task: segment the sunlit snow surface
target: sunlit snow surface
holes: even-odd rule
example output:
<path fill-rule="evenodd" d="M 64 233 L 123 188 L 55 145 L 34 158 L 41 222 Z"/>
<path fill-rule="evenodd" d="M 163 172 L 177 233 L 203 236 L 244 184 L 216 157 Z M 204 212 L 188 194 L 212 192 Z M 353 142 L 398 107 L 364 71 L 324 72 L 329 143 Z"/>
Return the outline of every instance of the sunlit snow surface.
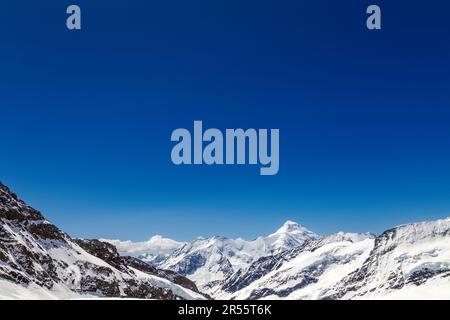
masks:
<path fill-rule="evenodd" d="M 170 269 L 185 275 L 196 283 L 200 289 L 217 299 L 450 299 L 450 219 L 403 225 L 386 231 L 378 237 L 365 233 L 347 233 L 341 232 L 325 237 L 320 237 L 295 222 L 289 221 L 273 234 L 250 241 L 223 237 L 199 238 L 168 255 L 160 264 L 163 268 Z"/>
<path fill-rule="evenodd" d="M 98 297 L 91 295 L 81 295 L 74 292 L 70 290 L 66 287 L 62 285 L 55 285 L 55 287 L 50 290 L 33 283 L 27 286 L 23 286 L 9 281 L 4 280 L 0 280 L 0 300 L 12 299 L 16 300 L 47 300 L 70 299 L 93 299 Z"/>
<path fill-rule="evenodd" d="M 156 265 L 166 258 L 175 251 L 183 247 L 187 243 L 183 242 L 179 242 L 168 238 L 165 238 L 159 235 L 155 235 L 148 240 L 147 241 L 135 242 L 127 240 L 125 241 L 118 240 L 100 239 L 101 240 L 113 244 L 118 250 L 121 255 L 127 255 L 139 258 L 144 261 L 152 263 Z"/>
<path fill-rule="evenodd" d="M 239 238 L 233 239 L 222 237 L 214 237 L 206 239 L 200 238 L 185 246 L 168 257 L 160 266 L 163 268 L 175 271 L 185 275 L 196 283 L 199 288 L 210 294 L 215 291 L 215 286 L 238 270 L 248 267 L 253 262 L 262 257 L 279 253 L 296 247 L 308 240 L 320 238 L 319 236 L 300 225 L 292 221 L 288 221 L 273 234 L 250 241 Z"/>
<path fill-rule="evenodd" d="M 221 237 L 199 238 L 190 243 L 183 243 L 157 236 L 143 243 L 115 242 L 125 250 L 137 254 L 157 256 L 162 259 L 156 262 L 159 267 L 175 271 L 171 276 L 165 271 L 155 269 L 134 258 L 120 257 L 114 247 L 96 240 L 74 240 L 51 224 L 38 212 L 21 201 L 6 187 L 0 184 L 0 299 L 83 299 L 113 297 L 141 297 L 171 299 L 204 299 L 192 283 L 178 274 L 184 275 L 195 281 L 200 290 L 217 299 L 450 299 L 450 219 L 408 224 L 389 229 L 377 236 L 369 234 L 339 233 L 325 237 L 321 237 L 292 221 L 288 221 L 274 233 L 251 241 Z"/>
<path fill-rule="evenodd" d="M 404 225 L 387 231 L 375 239 L 356 236 L 342 237 L 331 236 L 321 244 L 310 246 L 276 268 L 237 292 L 219 292 L 216 298 L 227 299 L 320 299 L 328 298 L 335 299 L 450 299 L 450 219 Z"/>

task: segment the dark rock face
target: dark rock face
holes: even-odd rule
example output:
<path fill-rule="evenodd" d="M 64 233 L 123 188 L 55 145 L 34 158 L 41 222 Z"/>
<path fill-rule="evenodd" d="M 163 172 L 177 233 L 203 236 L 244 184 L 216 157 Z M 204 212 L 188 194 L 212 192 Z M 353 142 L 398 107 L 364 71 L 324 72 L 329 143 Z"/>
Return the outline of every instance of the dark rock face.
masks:
<path fill-rule="evenodd" d="M 27 205 L 22 201 L 4 185 L 0 183 L 0 278 L 9 281 L 26 286 L 32 283 L 51 290 L 56 284 L 65 286 L 69 290 L 82 294 L 86 293 L 108 297 L 118 297 L 164 299 L 191 299 L 193 291 L 199 292 L 194 283 L 176 273 L 159 270 L 133 258 L 120 256 L 113 245 L 96 240 L 75 240 L 71 238 L 45 219 L 40 212 Z M 133 268 L 144 273 L 138 276 Z M 202 297 L 198 293 L 196 297 Z"/>
<path fill-rule="evenodd" d="M 155 275 L 162 278 L 167 279 L 174 283 L 198 293 L 200 292 L 194 282 L 183 276 L 173 271 L 169 270 L 162 269 L 158 269 L 147 263 L 134 257 L 126 256 L 121 258 L 124 264 L 128 266 L 149 274 Z"/>
<path fill-rule="evenodd" d="M 117 269 L 125 272 L 129 271 L 123 263 L 122 259 L 117 250 L 116 247 L 108 243 L 93 239 L 85 240 L 87 239 L 74 239 L 73 241 L 78 244 L 78 245 L 89 253 L 98 258 L 106 262 Z"/>
<path fill-rule="evenodd" d="M 49 240 L 60 241 L 65 244 L 65 235 L 52 225 L 48 223 L 38 211 L 28 206 L 23 202 L 5 186 L 0 183 L 0 260 L 12 266 L 14 271 L 0 272 L 0 278 L 11 279 L 18 283 L 27 284 L 32 281 L 47 288 L 53 287 L 53 281 L 56 276 L 56 268 L 55 263 L 51 257 L 45 252 L 45 246 L 49 246 L 51 243 L 40 243 L 39 240 Z M 22 242 L 18 242 L 15 234 L 21 234 Z M 46 268 L 39 269 L 35 268 L 35 265 L 42 265 Z"/>
<path fill-rule="evenodd" d="M 174 283 L 191 290 L 199 293 L 195 283 L 185 277 L 180 275 L 175 272 L 167 270 L 158 269 L 151 265 L 143 261 L 133 257 L 127 256 L 120 256 L 115 246 L 111 244 L 94 239 L 93 240 L 79 239 L 74 239 L 74 241 L 90 254 L 103 260 L 117 269 L 130 274 L 134 272 L 128 268 L 130 267 L 148 274 L 169 280 Z"/>
<path fill-rule="evenodd" d="M 65 241 L 65 235 L 57 228 L 53 225 L 48 223 L 41 223 L 39 224 L 31 224 L 28 229 L 30 233 L 44 240 L 56 240 Z"/>
<path fill-rule="evenodd" d="M 155 275 L 159 274 L 157 273 L 164 270 L 158 269 L 152 265 L 136 258 L 129 256 L 123 256 L 122 258 L 121 256 L 121 261 L 126 265 L 130 267 L 134 268 L 138 270 L 149 274 Z"/>
<path fill-rule="evenodd" d="M 23 201 L 19 200 L 16 194 L 14 193 L 7 187 L 0 182 L 0 219 L 4 219 L 21 222 L 24 222 L 24 224 L 28 224 L 28 222 L 35 221 L 44 220 L 42 214 L 38 211 L 31 207 L 26 205 Z"/>

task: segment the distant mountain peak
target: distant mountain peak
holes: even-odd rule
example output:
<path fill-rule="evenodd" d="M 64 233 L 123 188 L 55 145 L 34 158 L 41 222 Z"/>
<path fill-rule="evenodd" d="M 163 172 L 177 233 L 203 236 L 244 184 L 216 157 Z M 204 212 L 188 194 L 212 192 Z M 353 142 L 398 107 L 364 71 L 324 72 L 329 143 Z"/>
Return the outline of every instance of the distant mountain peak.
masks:
<path fill-rule="evenodd" d="M 307 230 L 303 226 L 298 223 L 291 220 L 287 220 L 275 233 L 276 234 L 287 233 L 294 232 L 302 230 Z"/>
<path fill-rule="evenodd" d="M 287 235 L 295 236 L 296 238 L 300 237 L 301 238 L 318 238 L 319 236 L 313 232 L 296 222 L 291 220 L 287 220 L 276 232 L 270 235 L 269 236 L 269 237 L 273 237 Z"/>
<path fill-rule="evenodd" d="M 159 235 L 154 235 L 149 240 L 140 242 L 126 241 L 106 239 L 99 239 L 102 241 L 107 242 L 117 247 L 118 250 L 121 255 L 129 255 L 133 257 L 139 258 L 144 261 L 155 264 L 165 259 L 169 255 L 173 252 L 183 247 L 187 243 L 183 242 L 179 242 Z"/>

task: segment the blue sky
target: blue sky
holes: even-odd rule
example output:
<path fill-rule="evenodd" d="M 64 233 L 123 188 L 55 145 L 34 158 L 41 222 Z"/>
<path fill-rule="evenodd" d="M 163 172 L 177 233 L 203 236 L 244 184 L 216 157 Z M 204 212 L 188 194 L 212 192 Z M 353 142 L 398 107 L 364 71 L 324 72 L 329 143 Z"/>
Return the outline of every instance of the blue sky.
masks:
<path fill-rule="evenodd" d="M 157 233 L 185 241 L 199 236 L 220 235 L 250 238 L 272 232 L 287 219 L 298 221 L 317 233 L 325 234 L 341 230 L 379 232 L 396 224 L 450 216 L 450 30 L 448 1 L 347 1 L 344 7 L 340 1 L 178 1 L 73 1 L 82 7 L 82 31 L 70 32 L 65 29 L 65 9 L 72 1 L 10 1 L 0 14 L 0 103 L 2 134 L 1 140 L 0 179 L 53 222 L 73 236 L 144 240 Z M 170 134 L 176 127 L 192 128 L 193 120 L 202 120 L 205 127 L 228 128 L 280 128 L 280 173 L 275 176 L 259 176 L 259 166 L 174 166 L 170 160 Z M 365 8 L 374 2 L 382 7 L 382 31 L 370 32 L 365 27 Z"/>

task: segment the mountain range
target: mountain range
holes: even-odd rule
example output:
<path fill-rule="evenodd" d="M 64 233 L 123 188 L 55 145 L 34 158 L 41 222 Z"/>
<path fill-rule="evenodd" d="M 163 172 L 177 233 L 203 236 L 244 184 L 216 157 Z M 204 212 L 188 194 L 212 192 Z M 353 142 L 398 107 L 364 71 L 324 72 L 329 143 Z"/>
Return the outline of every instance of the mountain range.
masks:
<path fill-rule="evenodd" d="M 341 232 L 326 236 L 320 236 L 293 221 L 288 221 L 274 233 L 251 240 L 232 239 L 224 237 L 198 238 L 191 242 L 180 242 L 160 236 L 153 236 L 148 241 L 138 242 L 101 239 L 74 239 L 46 220 L 41 213 L 24 203 L 8 188 L 0 183 L 0 299 L 64 299 L 97 298 L 182 299 L 417 299 L 429 298 L 450 300 L 450 218 L 403 225 L 387 230 L 380 235 Z"/>
<path fill-rule="evenodd" d="M 205 299 L 192 281 L 172 271 L 158 269 L 133 257 L 120 256 L 113 245 L 96 240 L 73 239 L 44 218 L 40 212 L 27 205 L 5 186 L 0 183 L 0 298 L 37 299 L 66 298 L 113 297 L 157 299 Z"/>
<path fill-rule="evenodd" d="M 216 299 L 392 299 L 404 299 L 427 298 L 450 299 L 450 218 L 440 220 L 406 224 L 388 230 L 377 236 L 369 233 L 349 233 L 341 232 L 327 236 L 319 236 L 297 223 L 289 220 L 273 234 L 250 241 L 221 237 L 201 238 L 172 248 L 172 254 L 165 253 L 165 258 L 158 261 L 157 266 L 177 272 L 195 282 L 199 290 Z M 127 242 L 130 249 L 134 247 L 132 242 Z"/>

